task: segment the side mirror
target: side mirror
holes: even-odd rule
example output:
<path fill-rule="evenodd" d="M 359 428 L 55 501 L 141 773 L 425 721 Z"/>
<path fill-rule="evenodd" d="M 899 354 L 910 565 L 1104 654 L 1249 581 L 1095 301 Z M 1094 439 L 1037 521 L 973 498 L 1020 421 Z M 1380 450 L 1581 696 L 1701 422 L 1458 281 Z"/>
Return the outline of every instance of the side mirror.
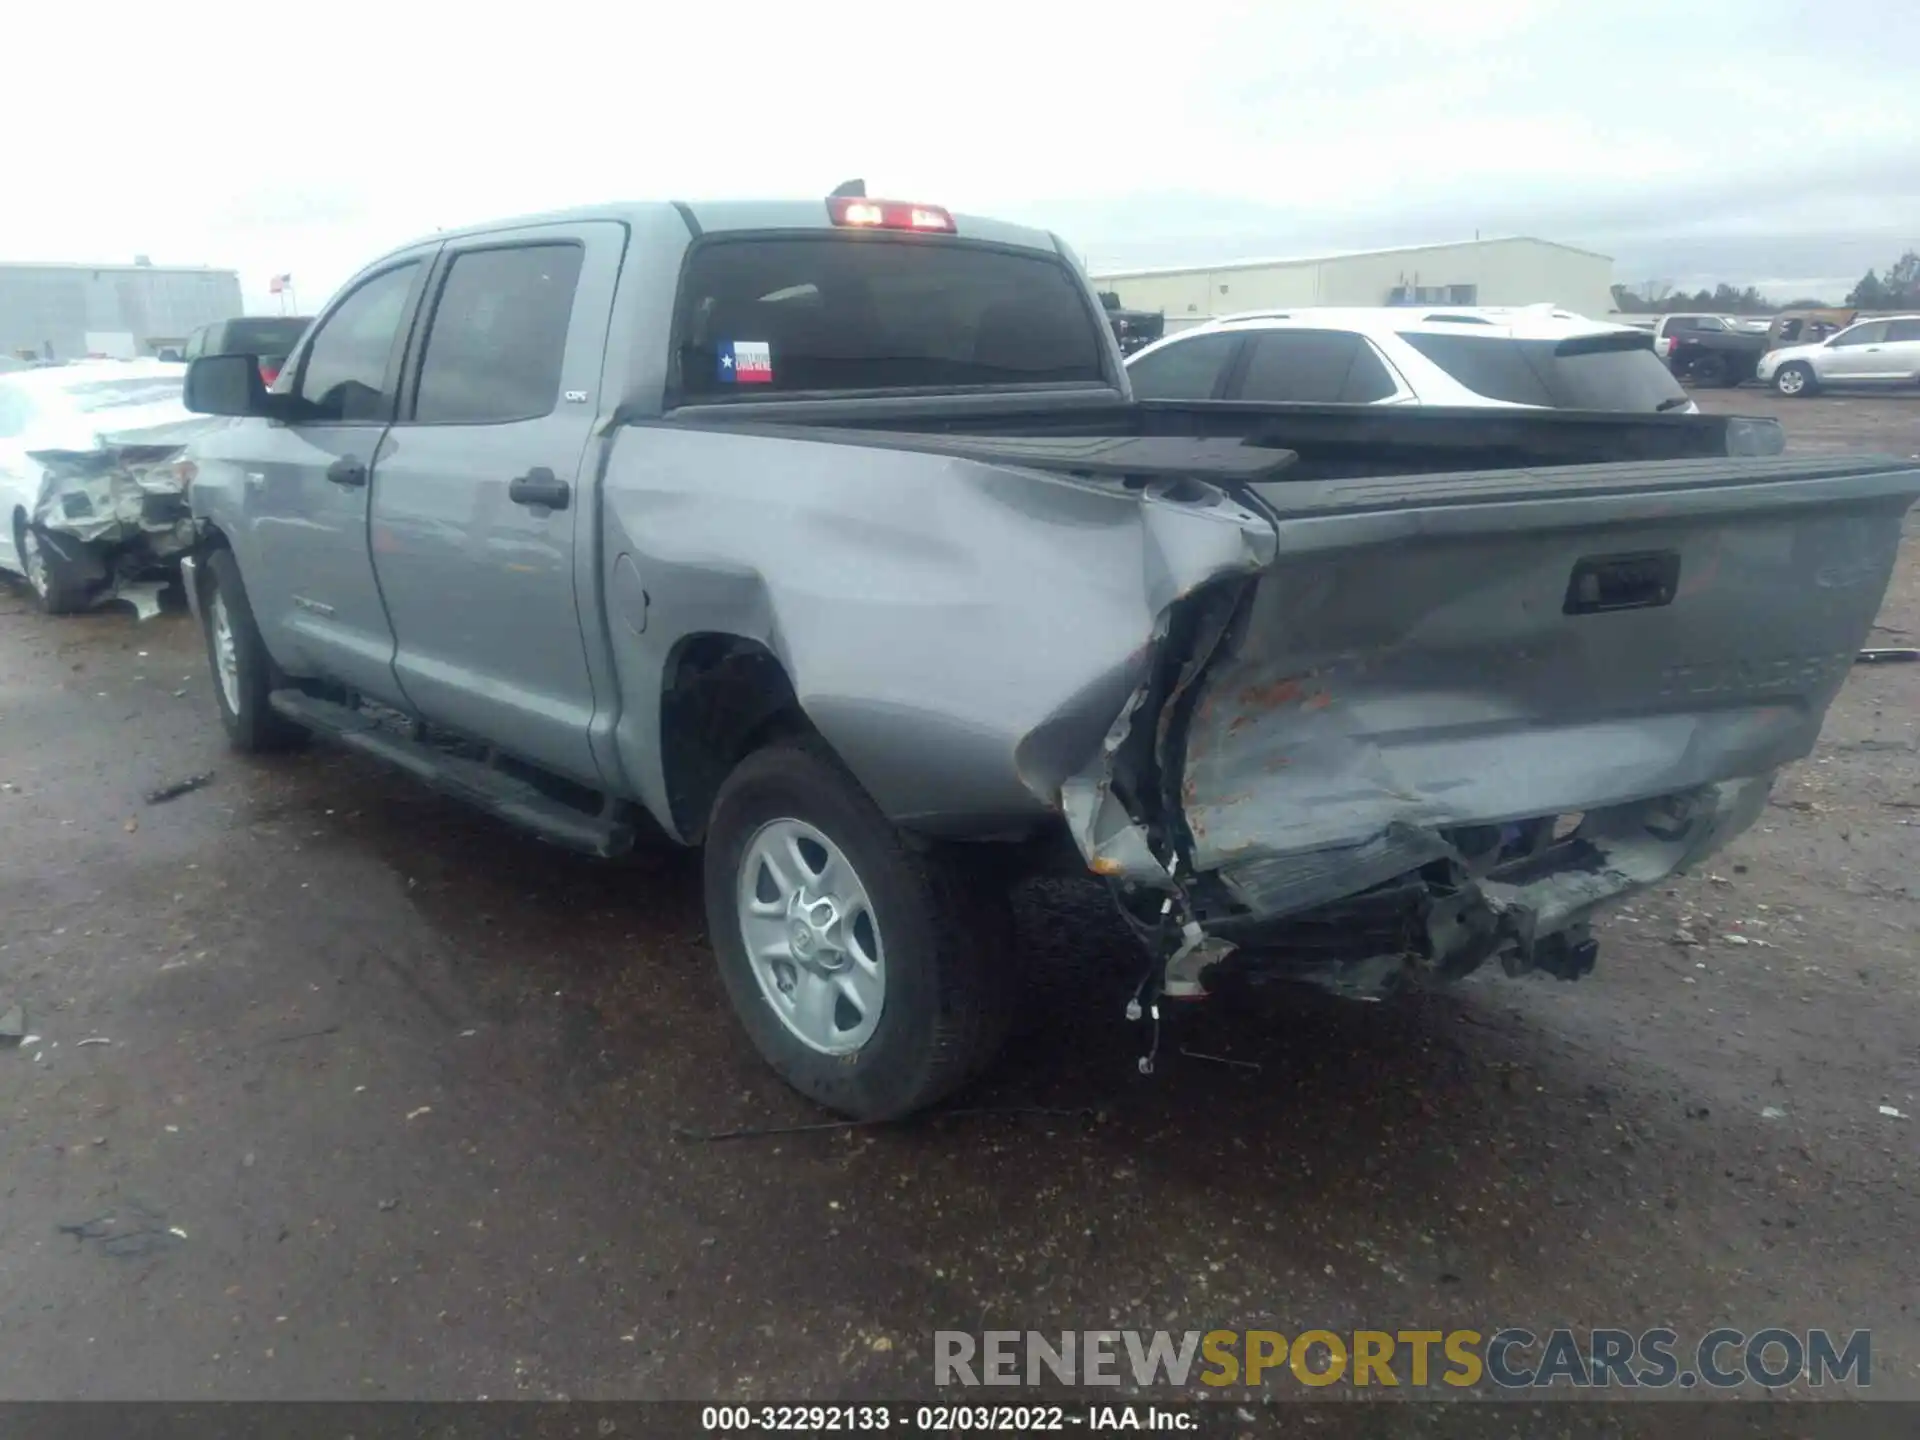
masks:
<path fill-rule="evenodd" d="M 199 357 L 189 364 L 184 384 L 183 402 L 191 412 L 211 415 L 256 418 L 281 418 L 284 407 L 272 403 L 282 398 L 269 395 L 261 375 L 258 357 L 242 354 L 221 354 Z"/>

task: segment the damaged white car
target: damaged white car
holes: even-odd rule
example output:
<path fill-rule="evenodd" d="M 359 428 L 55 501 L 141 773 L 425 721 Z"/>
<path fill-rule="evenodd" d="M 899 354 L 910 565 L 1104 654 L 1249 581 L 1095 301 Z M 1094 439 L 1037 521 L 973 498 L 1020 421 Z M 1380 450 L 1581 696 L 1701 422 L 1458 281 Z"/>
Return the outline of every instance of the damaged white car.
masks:
<path fill-rule="evenodd" d="M 95 363 L 10 372 L 0 377 L 0 501 L 6 520 L 0 527 L 0 568 L 23 575 L 46 613 L 73 614 L 114 595 L 122 585 L 171 570 L 194 536 L 185 494 L 189 473 L 180 455 L 190 437 L 225 423 L 189 413 L 181 403 L 185 366 L 157 361 Z"/>

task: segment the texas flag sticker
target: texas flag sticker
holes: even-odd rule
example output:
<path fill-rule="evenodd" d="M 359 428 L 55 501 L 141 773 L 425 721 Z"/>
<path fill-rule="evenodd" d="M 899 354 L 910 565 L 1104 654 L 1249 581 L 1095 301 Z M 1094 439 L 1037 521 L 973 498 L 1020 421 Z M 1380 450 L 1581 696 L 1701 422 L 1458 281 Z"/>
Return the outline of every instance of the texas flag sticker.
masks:
<path fill-rule="evenodd" d="M 770 342 L 735 341 L 721 344 L 719 348 L 719 380 L 723 383 L 748 384 L 770 384 L 773 380 L 773 373 Z"/>

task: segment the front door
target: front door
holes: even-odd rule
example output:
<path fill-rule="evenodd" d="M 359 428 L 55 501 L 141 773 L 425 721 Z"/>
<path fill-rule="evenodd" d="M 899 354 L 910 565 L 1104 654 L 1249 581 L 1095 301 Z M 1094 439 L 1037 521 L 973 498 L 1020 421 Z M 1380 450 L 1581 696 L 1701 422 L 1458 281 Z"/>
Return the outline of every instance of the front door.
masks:
<path fill-rule="evenodd" d="M 294 673 L 322 675 L 389 703 L 398 703 L 392 670 L 393 638 L 368 551 L 368 496 L 381 442 L 391 421 L 408 324 L 431 259 L 431 252 L 398 261 L 359 280 L 322 317 L 299 357 L 292 388 L 301 401 L 299 421 L 250 429 L 259 447 L 241 459 L 246 553 L 242 556 L 250 602 L 273 651 Z"/>
<path fill-rule="evenodd" d="M 611 306 L 627 232 L 619 223 L 534 226 L 448 243 L 433 273 L 406 395 L 374 480 L 371 515 L 374 563 L 396 635 L 395 672 L 412 710 L 592 786 L 601 779 L 588 739 L 596 701 L 589 674 L 576 595 L 592 593 L 590 514 L 578 475 L 591 439 Z"/>

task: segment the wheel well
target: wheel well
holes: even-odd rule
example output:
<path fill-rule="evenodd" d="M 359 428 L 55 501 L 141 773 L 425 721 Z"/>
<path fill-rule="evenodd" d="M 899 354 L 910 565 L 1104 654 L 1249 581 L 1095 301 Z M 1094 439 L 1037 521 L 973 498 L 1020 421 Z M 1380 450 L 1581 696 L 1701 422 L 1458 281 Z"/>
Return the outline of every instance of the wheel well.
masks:
<path fill-rule="evenodd" d="M 730 634 L 704 633 L 681 640 L 668 664 L 661 704 L 661 755 L 669 802 L 676 830 L 694 844 L 703 838 L 707 817 L 720 785 L 743 757 L 779 736 L 812 730 L 781 663 L 762 643 Z"/>
<path fill-rule="evenodd" d="M 232 547 L 229 538 L 218 527 L 202 521 L 199 541 L 195 548 L 203 557 L 219 551 L 231 551 Z M 205 588 L 208 582 L 208 573 L 201 567 L 196 576 L 195 583 L 202 593 L 194 598 L 197 603 L 205 599 Z"/>

